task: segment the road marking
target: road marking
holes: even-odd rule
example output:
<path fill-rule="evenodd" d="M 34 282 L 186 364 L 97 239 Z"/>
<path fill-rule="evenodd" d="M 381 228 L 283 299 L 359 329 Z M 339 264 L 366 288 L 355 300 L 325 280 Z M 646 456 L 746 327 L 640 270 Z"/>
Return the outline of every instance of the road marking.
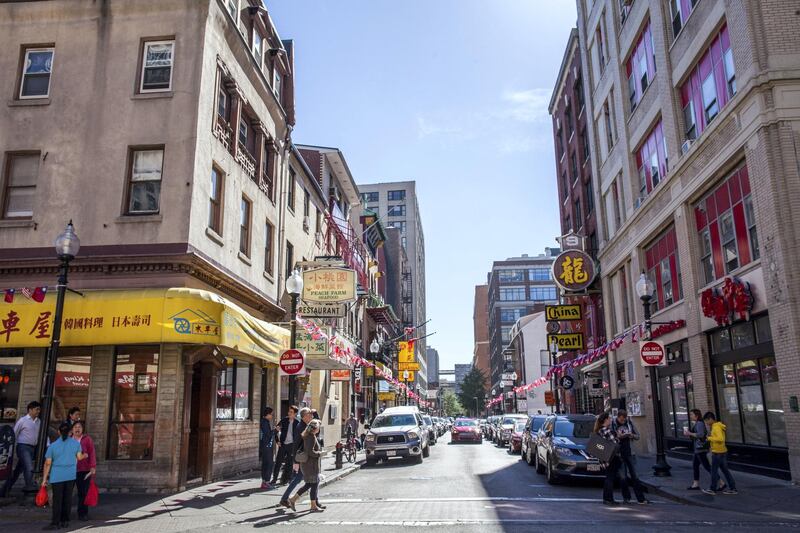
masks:
<path fill-rule="evenodd" d="M 442 497 L 435 497 L 433 498 L 372 498 L 332 499 L 326 500 L 326 503 L 371 503 L 375 502 L 386 503 L 406 503 L 429 502 L 570 502 L 574 503 L 587 502 L 601 502 L 600 498 L 551 497 Z"/>
<path fill-rule="evenodd" d="M 288 521 L 282 524 L 286 526 L 306 527 L 310 525 L 325 526 L 389 526 L 412 527 L 484 525 L 501 525 L 506 524 L 529 525 L 559 525 L 563 527 L 568 524 L 579 525 L 584 525 L 595 520 L 553 519 L 507 519 L 440 519 L 396 521 L 325 520 L 304 520 Z M 638 526 L 645 527 L 649 525 L 663 527 L 677 528 L 696 527 L 744 527 L 756 525 L 760 528 L 785 529 L 800 529 L 800 524 L 793 522 L 744 522 L 730 521 L 718 522 L 699 520 L 666 521 L 653 519 L 637 521 L 627 519 L 623 521 L 605 521 L 601 522 L 603 526 L 608 527 L 615 524 L 625 527 Z"/>

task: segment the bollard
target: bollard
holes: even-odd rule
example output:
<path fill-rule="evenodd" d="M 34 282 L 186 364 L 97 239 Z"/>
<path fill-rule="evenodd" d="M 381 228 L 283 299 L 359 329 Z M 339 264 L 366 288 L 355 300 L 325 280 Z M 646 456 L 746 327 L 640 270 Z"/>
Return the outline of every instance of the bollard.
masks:
<path fill-rule="evenodd" d="M 337 442 L 335 448 L 335 469 L 341 469 L 343 465 L 343 446 L 342 442 Z"/>

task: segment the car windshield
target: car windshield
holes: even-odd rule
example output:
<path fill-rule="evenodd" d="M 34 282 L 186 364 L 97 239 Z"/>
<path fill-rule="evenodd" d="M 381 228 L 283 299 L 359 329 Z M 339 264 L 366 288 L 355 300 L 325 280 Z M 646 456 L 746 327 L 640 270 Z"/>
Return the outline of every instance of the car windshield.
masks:
<path fill-rule="evenodd" d="M 461 420 L 457 420 L 455 423 L 456 426 L 461 427 L 467 427 L 476 426 L 476 421 L 474 420 L 470 420 L 465 419 Z"/>
<path fill-rule="evenodd" d="M 377 417 L 374 421 L 371 427 L 376 428 L 398 426 L 410 426 L 416 424 L 416 420 L 413 414 L 399 414 L 397 415 L 385 415 Z"/>
<path fill-rule="evenodd" d="M 424 420 L 427 425 L 432 425 L 432 421 L 431 418 L 426 416 L 427 417 L 423 417 Z"/>
<path fill-rule="evenodd" d="M 564 437 L 589 438 L 592 431 L 594 422 L 590 420 L 579 421 L 560 420 L 556 422 L 555 431 L 555 436 Z"/>
<path fill-rule="evenodd" d="M 534 418 L 532 422 L 531 430 L 534 431 L 538 431 L 541 427 L 543 424 L 545 419 L 543 418 Z"/>
<path fill-rule="evenodd" d="M 517 418 L 508 417 L 504 419 L 503 420 L 502 424 L 505 425 L 512 425 L 512 426 L 519 422 L 519 418 Z"/>
<path fill-rule="evenodd" d="M 518 432 L 523 432 L 525 428 L 526 424 L 526 422 L 519 422 L 516 424 L 515 431 Z"/>

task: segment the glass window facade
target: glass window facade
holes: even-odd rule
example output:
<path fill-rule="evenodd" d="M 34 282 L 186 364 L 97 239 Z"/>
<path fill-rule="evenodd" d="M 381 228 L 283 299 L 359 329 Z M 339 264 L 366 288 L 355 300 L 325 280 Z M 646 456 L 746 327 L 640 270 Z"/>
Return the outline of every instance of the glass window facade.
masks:
<path fill-rule="evenodd" d="M 116 350 L 115 370 L 113 388 L 108 450 L 108 459 L 125 460 L 148 460 L 153 458 L 153 451 L 158 381 L 159 345 L 150 346 L 118 346 Z"/>
<path fill-rule="evenodd" d="M 216 420 L 248 420 L 250 416 L 250 403 L 252 388 L 252 364 L 232 358 L 226 358 L 226 368 L 220 372 L 218 381 L 216 415 Z"/>
<path fill-rule="evenodd" d="M 23 349 L 6 349 L 0 351 L 0 423 L 14 423 L 18 417 L 18 409 L 23 360 Z"/>
<path fill-rule="evenodd" d="M 525 280 L 525 271 L 520 269 L 516 269 L 512 270 L 498 270 L 498 278 L 501 283 L 508 282 L 521 282 Z"/>
<path fill-rule="evenodd" d="M 536 301 L 554 301 L 557 297 L 556 292 L 556 288 L 553 286 L 530 286 L 530 299 Z"/>
<path fill-rule="evenodd" d="M 92 351 L 92 347 L 77 347 L 73 348 L 60 348 L 56 368 L 54 395 L 50 421 L 51 426 L 56 430 L 58 425 L 67 418 L 69 409 L 73 407 L 79 407 L 82 413 L 81 418 L 85 420 L 87 411 Z"/>

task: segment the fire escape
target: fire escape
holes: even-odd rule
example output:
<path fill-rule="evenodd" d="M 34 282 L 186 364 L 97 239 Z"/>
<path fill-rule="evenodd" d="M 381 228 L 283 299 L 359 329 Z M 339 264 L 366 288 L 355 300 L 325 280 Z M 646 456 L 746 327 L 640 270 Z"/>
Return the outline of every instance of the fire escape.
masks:
<path fill-rule="evenodd" d="M 414 315 L 413 314 L 413 290 L 412 275 L 410 271 L 407 270 L 402 273 L 401 297 L 402 313 L 401 320 L 404 326 L 413 326 Z"/>
<path fill-rule="evenodd" d="M 360 237 L 345 218 L 336 204 L 332 201 L 330 207 L 325 215 L 327 225 L 326 240 L 326 248 L 329 254 L 341 257 L 345 264 L 356 272 L 358 283 L 365 291 L 369 290 L 369 280 L 367 271 L 368 253 L 364 244 Z"/>

